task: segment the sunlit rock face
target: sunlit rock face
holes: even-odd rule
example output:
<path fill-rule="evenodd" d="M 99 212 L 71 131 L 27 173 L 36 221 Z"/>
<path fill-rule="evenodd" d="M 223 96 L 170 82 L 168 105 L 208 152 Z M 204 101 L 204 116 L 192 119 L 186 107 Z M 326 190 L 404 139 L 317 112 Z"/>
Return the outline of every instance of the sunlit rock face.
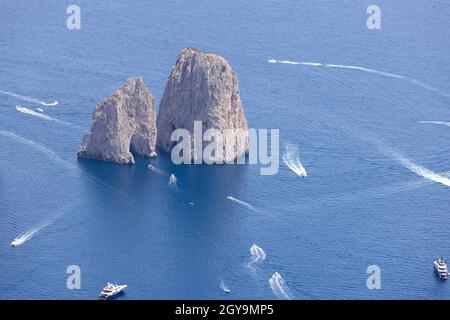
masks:
<path fill-rule="evenodd" d="M 186 48 L 181 51 L 171 71 L 161 100 L 157 122 L 158 133 L 157 144 L 163 151 L 170 152 L 176 143 L 171 140 L 171 134 L 176 129 L 187 129 L 194 140 L 194 121 L 201 121 L 203 133 L 208 129 L 217 129 L 223 136 L 223 161 L 229 161 L 246 154 L 248 150 L 248 127 L 240 96 L 237 76 L 231 66 L 223 57 L 209 53 L 205 53 L 193 48 Z M 235 143 L 235 137 L 228 133 L 228 129 L 238 129 L 242 132 L 239 138 L 242 143 Z M 192 151 L 191 158 L 199 156 Z M 209 143 L 203 141 L 204 147 Z"/>
<path fill-rule="evenodd" d="M 124 84 L 109 96 L 97 105 L 94 112 L 92 126 L 90 132 L 84 136 L 82 144 L 78 153 L 78 158 L 87 158 L 113 162 L 123 164 L 135 164 L 133 154 L 146 157 L 151 157 L 156 156 L 155 148 L 157 131 L 156 126 L 156 114 L 154 101 L 154 97 L 145 85 L 142 78 L 133 77 L 126 80 Z"/>

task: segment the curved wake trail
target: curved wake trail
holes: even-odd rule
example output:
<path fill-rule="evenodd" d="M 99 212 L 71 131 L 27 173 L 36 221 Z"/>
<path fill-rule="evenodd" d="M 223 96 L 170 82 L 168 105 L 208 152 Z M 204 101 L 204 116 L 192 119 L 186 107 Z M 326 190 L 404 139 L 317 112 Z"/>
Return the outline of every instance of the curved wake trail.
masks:
<path fill-rule="evenodd" d="M 282 157 L 284 163 L 296 174 L 301 177 L 306 177 L 307 173 L 300 160 L 299 151 L 298 147 L 294 145 L 288 144 L 287 143 L 286 148 L 286 149 Z"/>
<path fill-rule="evenodd" d="M 450 178 L 446 177 L 445 173 L 441 175 L 425 167 L 415 163 L 400 153 L 391 148 L 392 147 L 387 146 L 380 142 L 376 142 L 377 145 L 381 152 L 400 163 L 403 166 L 408 169 L 412 172 L 424 178 L 444 185 L 450 187 Z"/>
<path fill-rule="evenodd" d="M 410 82 L 411 83 L 424 89 L 432 91 L 441 95 L 445 97 L 450 98 L 450 94 L 445 93 L 434 87 L 428 84 L 416 79 L 406 76 L 398 74 L 382 71 L 364 67 L 351 65 L 330 64 L 326 64 L 314 62 L 295 61 L 285 60 L 281 60 L 269 59 L 268 62 L 272 64 L 279 64 L 298 65 L 320 67 L 327 68 L 344 69 L 358 71 L 372 74 L 380 76 L 398 79 Z"/>
<path fill-rule="evenodd" d="M 449 126 L 450 128 L 450 122 L 446 121 L 421 121 L 418 123 L 427 124 L 433 124 L 440 125 Z"/>
<path fill-rule="evenodd" d="M 226 286 L 225 282 L 221 279 L 220 280 L 219 287 L 226 293 L 228 293 L 232 291 Z"/>
<path fill-rule="evenodd" d="M 73 172 L 79 172 L 91 181 L 99 185 L 116 193 L 120 198 L 124 200 L 130 205 L 134 205 L 134 202 L 124 195 L 119 191 L 88 173 L 85 172 L 76 166 L 70 163 L 59 156 L 54 152 L 46 147 L 40 144 L 8 131 L 0 131 L 0 135 L 11 138 L 20 143 L 30 146 L 35 149 L 45 154 L 55 162 L 60 164 L 69 169 Z M 38 232 L 44 228 L 50 225 L 60 217 L 64 214 L 60 213 L 54 215 L 48 219 L 44 220 L 47 222 L 42 222 L 25 233 L 21 235 L 14 239 L 11 245 L 15 244 L 20 245 L 29 240 Z M 65 213 L 68 210 L 64 210 Z"/>
<path fill-rule="evenodd" d="M 252 267 L 252 264 L 261 262 L 265 260 L 266 258 L 266 254 L 264 250 L 260 247 L 255 244 L 254 244 L 250 247 L 250 251 L 251 257 L 252 259 L 248 265 L 248 267 Z"/>
<path fill-rule="evenodd" d="M 39 104 L 45 106 L 54 106 L 58 105 L 58 101 L 51 102 L 47 102 L 31 97 L 25 96 L 10 92 L 0 90 L 0 94 L 11 96 L 18 99 L 32 103 Z"/>
<path fill-rule="evenodd" d="M 25 138 L 21 136 L 8 131 L 0 131 L 0 135 L 2 135 L 13 139 L 23 144 L 28 145 L 41 152 L 45 154 L 49 157 L 54 161 L 64 166 L 74 172 L 80 172 L 84 176 L 93 182 L 112 191 L 116 193 L 123 199 L 130 203 L 134 202 L 123 195 L 118 191 L 102 181 L 86 172 L 81 169 L 75 165 L 62 158 L 53 151 L 42 145 L 31 140 Z"/>
<path fill-rule="evenodd" d="M 450 179 L 444 176 L 434 172 L 428 169 L 413 162 L 399 153 L 394 151 L 391 151 L 392 156 L 404 166 L 411 171 L 424 178 L 450 187 Z"/>
<path fill-rule="evenodd" d="M 275 272 L 269 280 L 269 284 L 273 292 L 279 299 L 283 299 L 290 300 L 292 299 L 289 294 L 288 291 L 287 285 L 286 285 L 284 280 L 278 272 Z"/>
<path fill-rule="evenodd" d="M 253 206 L 248 203 L 245 202 L 231 196 L 227 196 L 229 197 L 225 198 L 235 203 L 252 210 L 255 210 Z"/>
<path fill-rule="evenodd" d="M 26 114 L 43 119 L 49 121 L 53 121 L 62 124 L 79 129 L 84 129 L 80 127 L 71 123 L 60 120 L 38 112 L 32 110 L 25 107 L 17 106 L 16 105 L 16 110 L 25 114 Z"/>
<path fill-rule="evenodd" d="M 64 166 L 69 167 L 72 169 L 76 168 L 75 166 L 71 165 L 66 161 L 60 157 L 54 152 L 46 147 L 35 142 L 22 137 L 22 136 L 6 131 L 0 131 L 0 135 L 2 135 L 13 139 L 23 144 L 29 145 L 30 146 L 40 151 L 50 157 L 54 161 L 64 165 Z"/>

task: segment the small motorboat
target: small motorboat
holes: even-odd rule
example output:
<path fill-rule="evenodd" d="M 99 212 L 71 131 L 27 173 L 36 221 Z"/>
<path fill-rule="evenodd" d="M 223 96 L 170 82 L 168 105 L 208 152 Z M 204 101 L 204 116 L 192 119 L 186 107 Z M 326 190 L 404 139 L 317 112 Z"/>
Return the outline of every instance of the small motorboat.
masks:
<path fill-rule="evenodd" d="M 445 280 L 449 279 L 448 278 L 448 270 L 447 265 L 444 259 L 442 258 L 440 258 L 436 260 L 435 259 L 434 264 L 436 272 L 440 279 Z"/>
<path fill-rule="evenodd" d="M 41 108 L 36 108 L 35 110 L 40 113 L 44 113 L 44 110 Z"/>
<path fill-rule="evenodd" d="M 108 282 L 99 295 L 99 298 L 103 300 L 105 300 L 112 297 L 117 295 L 122 292 L 126 287 L 127 289 L 127 285 L 121 285 L 110 283 Z"/>

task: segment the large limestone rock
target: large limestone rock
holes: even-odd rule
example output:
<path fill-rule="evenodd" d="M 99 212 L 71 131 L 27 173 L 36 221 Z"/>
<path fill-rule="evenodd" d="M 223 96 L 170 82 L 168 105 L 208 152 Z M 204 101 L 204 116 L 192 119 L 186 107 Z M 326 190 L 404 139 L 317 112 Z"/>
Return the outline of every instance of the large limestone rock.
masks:
<path fill-rule="evenodd" d="M 141 78 L 132 77 L 126 80 L 124 84 L 108 97 L 97 105 L 94 112 L 92 125 L 90 133 L 84 136 L 82 144 L 78 153 L 78 157 L 94 159 L 114 162 L 122 164 L 135 164 L 133 154 L 148 157 L 156 156 L 155 148 L 156 142 L 156 115 L 153 96 L 147 88 Z"/>
<path fill-rule="evenodd" d="M 163 150 L 169 153 L 176 143 L 171 141 L 171 135 L 174 130 L 180 128 L 187 129 L 193 137 L 194 121 L 202 121 L 203 132 L 210 128 L 214 128 L 220 131 L 224 136 L 224 161 L 230 161 L 248 152 L 248 127 L 240 97 L 237 76 L 227 61 L 222 57 L 214 54 L 204 53 L 192 48 L 185 48 L 180 53 L 175 64 L 172 69 L 168 79 L 160 105 L 157 123 L 158 132 L 157 145 Z M 235 138 L 226 134 L 225 129 L 242 129 L 244 143 L 235 145 Z M 192 151 L 191 160 L 197 156 Z M 204 143 L 203 148 L 208 144 Z"/>

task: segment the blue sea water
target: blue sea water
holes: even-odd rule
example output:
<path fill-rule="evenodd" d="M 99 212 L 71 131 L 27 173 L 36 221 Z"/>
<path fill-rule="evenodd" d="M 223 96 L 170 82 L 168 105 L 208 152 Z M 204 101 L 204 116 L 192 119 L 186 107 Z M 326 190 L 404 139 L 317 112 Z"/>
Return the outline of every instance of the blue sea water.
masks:
<path fill-rule="evenodd" d="M 450 19 L 450 1 L 377 1 L 382 13 L 382 30 L 367 30 L 367 8 L 373 1 L 210 1 L 75 1 L 81 7 L 81 30 L 66 29 L 66 9 L 73 1 L 15 1 L 3 2 L 0 15 L 0 299 L 94 299 L 107 281 L 129 284 L 123 299 L 279 299 L 268 281 L 276 271 L 283 277 L 288 297 L 295 299 L 449 299 L 450 283 L 436 279 L 432 261 L 438 256 L 450 257 L 450 181 L 450 126 L 426 121 L 450 122 Z M 168 74 L 181 48 L 189 46 L 222 55 L 231 63 L 239 78 L 241 94 L 250 128 L 280 128 L 281 156 L 286 144 L 297 146 L 308 177 L 299 177 L 280 159 L 279 174 L 261 177 L 259 165 L 221 166 L 175 166 L 164 152 L 153 160 L 138 158 L 135 166 L 124 166 L 75 158 L 83 134 L 89 130 L 94 106 L 130 76 L 141 76 L 159 102 Z M 81 289 L 69 290 L 66 286 L 68 265 L 81 267 Z M 370 264 L 381 268 L 381 290 L 369 290 L 366 284 Z M 254 243 L 263 249 L 267 257 L 251 264 L 250 248 Z M 32 110 L 42 106 L 48 119 L 17 111 L 16 103 Z M 12 249 L 10 242 L 21 235 L 28 239 L 22 245 Z M 169 174 L 176 175 L 178 188 L 168 186 Z M 248 203 L 250 207 L 226 199 L 230 196 Z M 58 106 L 44 106 L 38 101 L 49 102 L 58 101 Z M 147 168 L 149 163 L 163 171 L 158 173 Z M 232 291 L 226 294 L 221 283 Z M 322 63 L 312 66 L 301 62 Z"/>

